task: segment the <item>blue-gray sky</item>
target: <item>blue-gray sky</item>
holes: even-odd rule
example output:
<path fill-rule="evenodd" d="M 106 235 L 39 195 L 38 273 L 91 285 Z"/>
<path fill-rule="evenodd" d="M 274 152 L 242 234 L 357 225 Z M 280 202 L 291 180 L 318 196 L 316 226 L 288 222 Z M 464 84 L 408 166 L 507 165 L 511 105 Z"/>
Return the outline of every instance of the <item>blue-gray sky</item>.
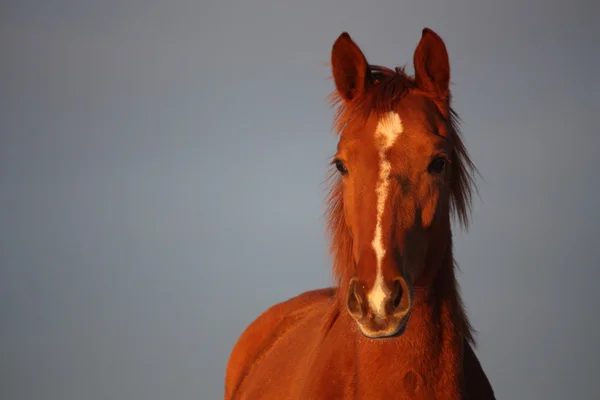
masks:
<path fill-rule="evenodd" d="M 451 59 L 454 105 L 464 121 L 463 136 L 481 175 L 470 231 L 457 234 L 456 247 L 463 297 L 479 338 L 478 354 L 500 399 L 595 399 L 600 394 L 598 325 L 600 249 L 598 93 L 600 4 L 592 1 L 476 0 L 436 1 L 175 1 L 4 1 L 0 4 L 0 386 L 0 398 L 9 400 L 214 399 L 222 397 L 224 369 L 232 346 L 244 327 L 268 306 L 304 291 L 331 285 L 323 217 L 327 164 L 336 147 L 331 129 L 332 113 L 325 99 L 332 87 L 327 66 L 332 44 L 342 31 L 349 31 L 373 64 L 412 66 L 412 55 L 424 25 L 435 29 L 446 42 Z"/>

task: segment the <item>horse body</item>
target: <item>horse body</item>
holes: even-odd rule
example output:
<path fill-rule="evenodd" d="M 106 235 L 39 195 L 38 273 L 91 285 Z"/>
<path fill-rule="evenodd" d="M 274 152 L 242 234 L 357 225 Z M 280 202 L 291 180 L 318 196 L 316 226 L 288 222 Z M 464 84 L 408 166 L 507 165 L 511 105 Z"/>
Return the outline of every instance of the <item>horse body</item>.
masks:
<path fill-rule="evenodd" d="M 452 249 L 451 215 L 453 211 L 466 223 L 471 181 L 467 171 L 473 167 L 459 137 L 450 103 L 448 58 L 444 43 L 432 30 L 425 29 L 414 56 L 415 78 L 410 77 L 401 69 L 391 70 L 368 64 L 362 52 L 345 32 L 339 37 L 332 49 L 332 64 L 338 102 L 337 127 L 341 137 L 333 164 L 337 171 L 329 197 L 329 230 L 332 236 L 333 269 L 337 287 L 307 292 L 272 307 L 259 316 L 242 334 L 231 353 L 225 379 L 225 400 L 260 399 L 439 399 L 495 399 L 493 390 L 473 350 L 473 334 L 459 295 Z"/>
<path fill-rule="evenodd" d="M 434 335 L 430 330 L 406 329 L 413 334 L 400 342 L 392 339 L 375 341 L 362 337 L 345 314 L 331 315 L 335 305 L 335 289 L 329 288 L 307 292 L 269 308 L 246 329 L 236 344 L 227 368 L 225 398 L 230 400 L 263 399 L 287 399 L 291 400 L 320 399 L 482 399 L 495 399 L 492 388 L 470 344 L 465 339 L 457 343 L 452 337 L 437 340 L 444 337 L 442 328 Z M 425 293 L 416 293 L 424 298 L 416 305 L 421 325 L 433 322 L 435 313 L 432 306 L 426 305 Z M 456 371 L 455 363 L 462 366 L 459 375 Z M 420 336 L 419 332 L 429 332 L 427 337 Z"/>

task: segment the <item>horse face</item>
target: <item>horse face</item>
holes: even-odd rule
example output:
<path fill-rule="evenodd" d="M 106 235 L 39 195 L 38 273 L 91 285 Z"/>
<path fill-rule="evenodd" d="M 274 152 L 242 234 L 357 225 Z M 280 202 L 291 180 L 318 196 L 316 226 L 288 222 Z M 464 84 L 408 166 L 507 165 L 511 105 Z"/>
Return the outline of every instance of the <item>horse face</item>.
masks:
<path fill-rule="evenodd" d="M 366 62 L 364 55 L 347 34 L 341 35 L 334 45 L 332 55 L 333 74 L 340 99 L 344 102 L 344 111 L 340 116 L 344 121 L 334 163 L 341 175 L 343 212 L 346 225 L 352 238 L 354 273 L 349 277 L 346 307 L 364 335 L 373 338 L 392 336 L 402 332 L 407 323 L 413 304 L 413 285 L 425 274 L 427 246 L 436 229 L 431 229 L 440 208 L 448 207 L 449 194 L 448 187 L 452 148 L 447 136 L 449 122 L 440 106 L 448 83 L 448 60 L 443 42 L 433 33 L 426 32 L 415 52 L 415 69 L 418 76 L 413 80 L 400 71 L 380 77 Z"/>

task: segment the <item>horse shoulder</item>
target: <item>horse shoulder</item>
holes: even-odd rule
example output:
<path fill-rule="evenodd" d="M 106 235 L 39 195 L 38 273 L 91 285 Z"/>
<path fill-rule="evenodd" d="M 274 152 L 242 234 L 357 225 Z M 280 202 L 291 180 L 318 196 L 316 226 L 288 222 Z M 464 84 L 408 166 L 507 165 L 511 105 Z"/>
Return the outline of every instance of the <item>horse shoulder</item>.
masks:
<path fill-rule="evenodd" d="M 325 288 L 305 292 L 299 295 L 274 305 L 266 310 L 247 326 L 236 342 L 230 355 L 226 370 L 225 381 L 225 399 L 230 399 L 247 373 L 253 362 L 261 352 L 265 350 L 273 333 L 278 330 L 285 329 L 282 325 L 290 322 L 289 317 L 300 313 L 304 310 L 324 301 L 329 301 L 335 295 L 335 288 Z"/>
<path fill-rule="evenodd" d="M 467 399 L 488 400 L 495 400 L 495 395 L 492 387 L 470 343 L 465 340 L 464 347 L 463 371 L 466 390 Z"/>

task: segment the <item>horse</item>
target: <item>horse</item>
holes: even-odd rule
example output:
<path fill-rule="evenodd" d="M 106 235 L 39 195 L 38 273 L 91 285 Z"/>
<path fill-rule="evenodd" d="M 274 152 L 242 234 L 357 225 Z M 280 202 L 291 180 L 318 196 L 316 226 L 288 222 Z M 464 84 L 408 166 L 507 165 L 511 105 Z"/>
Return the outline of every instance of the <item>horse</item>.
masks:
<path fill-rule="evenodd" d="M 461 139 L 458 115 L 451 106 L 449 59 L 445 43 L 434 30 L 425 27 L 413 55 L 414 75 L 407 74 L 404 67 L 389 68 L 368 63 L 364 54 L 346 31 L 332 45 L 331 66 L 335 88 L 329 99 L 336 109 L 333 126 L 338 137 L 337 151 L 331 162 L 330 189 L 327 198 L 327 228 L 330 234 L 335 286 L 306 292 L 268 308 L 245 329 L 235 344 L 228 360 L 225 376 L 225 399 L 296 399 L 301 400 L 324 399 L 495 399 L 494 391 L 475 353 L 475 333 L 466 314 L 455 275 L 451 221 L 455 217 L 463 228 L 468 226 L 476 169 Z"/>

